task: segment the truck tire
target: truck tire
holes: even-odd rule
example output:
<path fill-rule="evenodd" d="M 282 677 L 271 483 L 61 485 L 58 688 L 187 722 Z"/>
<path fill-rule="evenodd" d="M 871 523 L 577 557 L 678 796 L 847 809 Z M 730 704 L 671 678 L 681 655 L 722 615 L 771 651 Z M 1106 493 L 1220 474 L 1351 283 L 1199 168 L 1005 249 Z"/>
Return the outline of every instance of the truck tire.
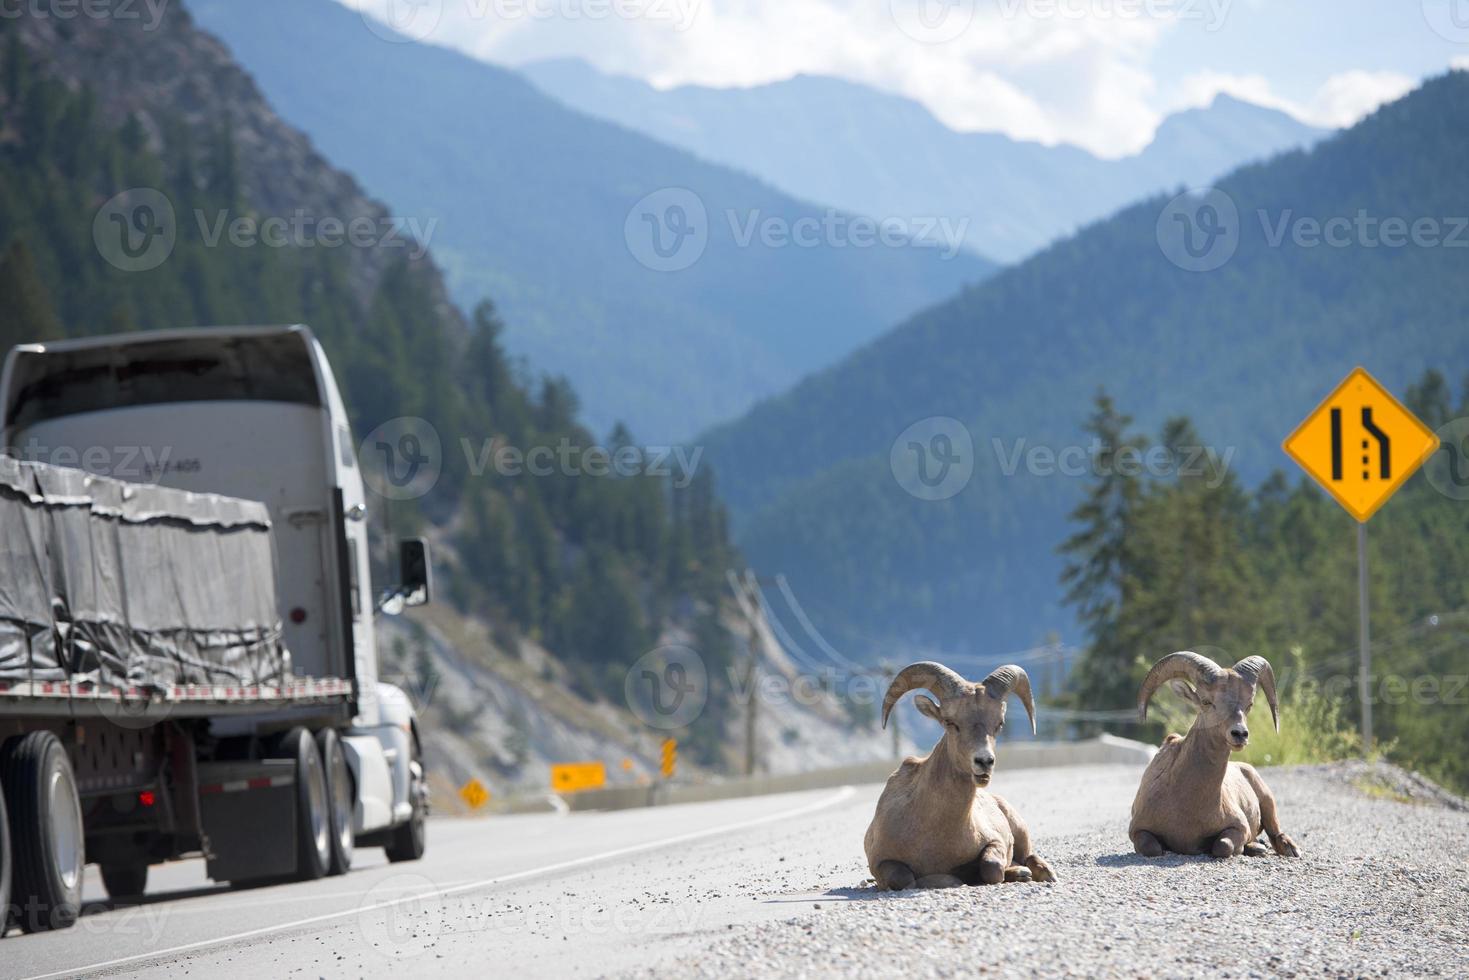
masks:
<path fill-rule="evenodd" d="M 4 793 L 0 790 L 0 938 L 3 938 L 10 926 L 10 900 L 12 861 L 9 836 L 8 818 L 4 798 Z"/>
<path fill-rule="evenodd" d="M 327 873 L 332 876 L 344 874 L 351 866 L 354 849 L 355 792 L 351 773 L 339 736 L 335 730 L 328 728 L 316 733 L 317 747 L 323 763 L 326 785 L 331 839 L 330 858 Z"/>
<path fill-rule="evenodd" d="M 297 727 L 287 732 L 277 744 L 277 757 L 295 760 L 297 863 L 296 877 L 300 880 L 314 880 L 326 875 L 331 856 L 331 838 L 328 800 L 324 768 L 316 742 L 305 728 Z"/>
<path fill-rule="evenodd" d="M 132 865 L 102 865 L 100 869 L 101 877 L 109 898 L 116 901 L 140 898 L 145 893 L 149 869 L 147 864 L 134 864 Z"/>
<path fill-rule="evenodd" d="M 85 836 L 75 778 L 69 758 L 60 740 L 50 731 L 35 731 L 7 742 L 0 765 L 0 776 L 9 810 L 9 827 L 13 853 L 12 898 L 16 919 L 24 932 L 30 933 L 71 927 L 79 916 L 85 854 Z"/>
<path fill-rule="evenodd" d="M 385 854 L 390 863 L 419 860 L 425 852 L 426 842 L 425 826 L 427 789 L 424 784 L 422 767 L 416 747 L 411 762 L 409 791 L 412 808 L 411 816 L 405 823 L 393 829 L 388 843 L 384 848 Z"/>

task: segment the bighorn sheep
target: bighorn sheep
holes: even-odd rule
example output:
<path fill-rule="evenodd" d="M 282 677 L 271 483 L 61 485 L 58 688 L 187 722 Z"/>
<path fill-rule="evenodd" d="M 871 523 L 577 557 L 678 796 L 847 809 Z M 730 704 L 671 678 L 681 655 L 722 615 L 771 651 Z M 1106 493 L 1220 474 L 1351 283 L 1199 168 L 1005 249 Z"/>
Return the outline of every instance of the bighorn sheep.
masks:
<path fill-rule="evenodd" d="M 1167 850 L 1182 854 L 1209 853 L 1220 859 L 1244 853 L 1255 857 L 1268 852 L 1257 840 L 1263 827 L 1277 855 L 1299 857 L 1299 847 L 1281 830 L 1274 797 L 1252 765 L 1228 761 L 1231 753 L 1248 745 L 1247 719 L 1258 686 L 1265 694 L 1277 732 L 1279 720 L 1274 671 L 1262 656 L 1249 656 L 1227 670 L 1195 652 L 1177 652 L 1160 659 L 1145 678 L 1137 698 L 1140 717 L 1146 720 L 1148 702 L 1162 684 L 1169 681 L 1173 690 L 1196 707 L 1199 713 L 1187 736 L 1169 734 L 1144 773 L 1133 806 L 1129 835 L 1138 854 L 1155 858 Z"/>
<path fill-rule="evenodd" d="M 995 737 L 1004 725 L 1006 695 L 1016 693 L 1025 707 L 1034 733 L 1034 708 L 1028 676 L 1018 665 L 1001 666 L 976 685 L 941 664 L 919 661 L 899 671 L 887 691 L 882 710 L 883 727 L 900 696 L 918 687 L 937 695 L 939 703 L 921 695 L 915 697 L 919 711 L 944 725 L 944 734 L 926 758 L 907 758 L 888 780 L 864 839 L 869 867 L 879 889 L 930 888 L 1020 880 L 1055 881 L 1051 868 L 1031 851 L 1027 826 L 1003 799 L 981 789 L 989 784 L 995 762 Z"/>

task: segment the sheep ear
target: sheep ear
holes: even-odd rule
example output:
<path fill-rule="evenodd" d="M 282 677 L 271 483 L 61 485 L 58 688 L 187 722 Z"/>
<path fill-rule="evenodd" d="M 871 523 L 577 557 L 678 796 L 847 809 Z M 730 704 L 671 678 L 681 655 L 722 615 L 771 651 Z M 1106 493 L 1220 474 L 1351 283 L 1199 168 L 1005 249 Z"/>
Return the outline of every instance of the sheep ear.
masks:
<path fill-rule="evenodd" d="M 922 695 L 918 695 L 913 699 L 919 711 L 926 716 L 938 722 L 942 722 L 939 706 L 931 699 Z"/>
<path fill-rule="evenodd" d="M 1174 680 L 1170 682 L 1170 688 L 1180 697 L 1197 707 L 1201 707 L 1201 701 L 1196 691 L 1186 682 L 1182 680 Z"/>

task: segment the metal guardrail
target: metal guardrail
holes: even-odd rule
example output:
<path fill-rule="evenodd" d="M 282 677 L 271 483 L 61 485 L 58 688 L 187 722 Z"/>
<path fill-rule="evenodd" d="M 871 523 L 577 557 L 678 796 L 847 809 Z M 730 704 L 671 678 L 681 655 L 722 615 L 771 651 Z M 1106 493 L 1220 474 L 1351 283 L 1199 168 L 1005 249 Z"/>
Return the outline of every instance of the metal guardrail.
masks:
<path fill-rule="evenodd" d="M 730 778 L 697 783 L 656 783 L 645 786 L 612 787 L 567 794 L 511 797 L 489 812 L 506 813 L 602 811 L 719 800 L 884 782 L 897 766 L 891 759 L 810 772 Z M 1007 770 L 1077 765 L 1146 764 L 1157 750 L 1153 746 L 1105 734 L 1095 739 L 1071 742 L 1015 742 L 1004 746 L 999 763 Z"/>

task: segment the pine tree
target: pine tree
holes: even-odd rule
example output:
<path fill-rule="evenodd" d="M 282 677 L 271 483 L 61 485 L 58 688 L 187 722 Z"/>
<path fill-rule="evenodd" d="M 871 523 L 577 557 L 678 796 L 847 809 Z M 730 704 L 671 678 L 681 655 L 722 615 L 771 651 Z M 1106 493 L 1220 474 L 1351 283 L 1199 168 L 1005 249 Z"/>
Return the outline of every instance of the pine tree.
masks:
<path fill-rule="evenodd" d="M 22 241 L 14 241 L 0 257 L 0 350 L 7 350 L 16 344 L 45 341 L 63 337 L 63 332 L 55 314 L 45 287 L 38 277 L 29 250 Z"/>

